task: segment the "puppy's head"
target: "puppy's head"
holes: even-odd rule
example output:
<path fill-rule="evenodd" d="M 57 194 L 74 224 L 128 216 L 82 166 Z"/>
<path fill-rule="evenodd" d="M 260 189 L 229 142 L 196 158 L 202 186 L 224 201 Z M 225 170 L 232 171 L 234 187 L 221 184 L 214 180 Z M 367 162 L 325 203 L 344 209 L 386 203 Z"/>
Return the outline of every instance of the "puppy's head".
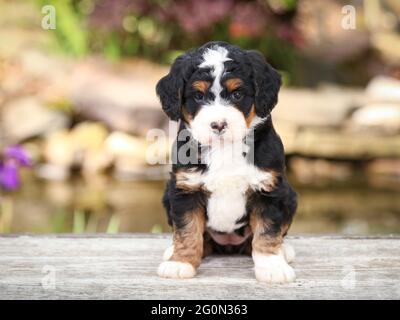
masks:
<path fill-rule="evenodd" d="M 265 60 L 261 54 L 255 51 L 245 51 L 235 46 L 222 42 L 210 42 L 197 49 L 186 53 L 178 57 L 173 64 L 169 73 L 158 82 L 156 90 L 161 102 L 163 109 L 172 120 L 183 120 L 195 139 L 204 145 L 209 145 L 216 138 L 229 142 L 242 141 L 248 130 L 262 119 L 267 117 L 277 102 L 277 97 L 281 82 L 280 75 Z"/>

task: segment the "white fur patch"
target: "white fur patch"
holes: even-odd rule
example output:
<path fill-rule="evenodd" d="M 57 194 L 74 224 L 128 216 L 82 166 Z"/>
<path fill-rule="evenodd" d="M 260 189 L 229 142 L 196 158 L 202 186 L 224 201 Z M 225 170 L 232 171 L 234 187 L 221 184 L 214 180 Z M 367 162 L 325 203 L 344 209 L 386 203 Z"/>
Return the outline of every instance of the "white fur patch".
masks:
<path fill-rule="evenodd" d="M 222 87 L 220 82 L 225 70 L 224 62 L 231 60 L 228 56 L 228 50 L 219 46 L 215 46 L 207 49 L 203 55 L 203 62 L 199 66 L 199 68 L 213 68 L 211 73 L 214 78 L 213 84 L 210 89 L 216 97 L 216 101 L 220 99 L 220 92 L 222 91 Z"/>
<path fill-rule="evenodd" d="M 266 255 L 255 252 L 252 254 L 255 266 L 255 275 L 257 280 L 261 282 L 272 283 L 286 283 L 293 282 L 296 277 L 293 268 L 289 266 L 284 257 L 282 253 L 275 255 L 274 254 Z"/>
<path fill-rule="evenodd" d="M 211 194 L 208 200 L 207 214 L 208 216 L 207 226 L 217 231 L 226 232 L 232 232 L 245 224 L 237 224 L 236 221 L 243 217 L 246 212 L 246 198 L 245 194 L 249 187 L 257 190 L 262 182 L 269 181 L 273 184 L 273 178 L 271 174 L 260 170 L 248 162 L 243 156 L 240 147 L 234 144 L 228 144 L 218 148 L 214 148 L 210 150 L 207 158 L 208 169 L 203 176 L 203 181 L 204 186 Z"/>
<path fill-rule="evenodd" d="M 216 231 L 231 233 L 245 224 L 235 223 L 246 214 L 246 191 L 250 188 L 255 191 L 263 189 L 268 185 L 272 187 L 274 182 L 274 177 L 270 172 L 264 171 L 259 169 L 252 164 L 248 162 L 242 154 L 243 150 L 242 146 L 235 143 L 229 143 L 218 146 L 214 145 L 207 153 L 204 160 L 208 166 L 208 170 L 202 174 L 188 171 L 184 173 L 184 184 L 190 186 L 195 186 L 199 185 L 208 190 L 211 194 L 208 200 L 207 213 L 208 219 L 207 226 Z"/>
<path fill-rule="evenodd" d="M 194 139 L 201 143 L 203 145 L 212 145 L 224 142 L 241 142 L 247 132 L 245 119 L 242 113 L 235 107 L 227 105 L 223 105 L 214 101 L 211 105 L 203 105 L 189 126 Z M 224 121 L 227 123 L 227 127 L 222 135 L 217 135 L 212 131 L 211 124 L 213 122 L 221 122 Z"/>
<path fill-rule="evenodd" d="M 157 272 L 160 277 L 167 278 L 183 279 L 184 278 L 192 278 L 196 275 L 196 271 L 195 269 L 191 264 L 183 262 L 173 261 L 165 261 L 160 264 Z"/>
<path fill-rule="evenodd" d="M 169 260 L 172 256 L 174 252 L 174 245 L 169 246 L 164 252 L 163 255 L 163 260 L 165 261 Z"/>
<path fill-rule="evenodd" d="M 291 245 L 284 243 L 282 246 L 283 255 L 284 255 L 286 261 L 289 263 L 293 262 L 295 258 L 295 253 L 294 249 Z"/>
<path fill-rule="evenodd" d="M 249 131 L 253 130 L 259 125 L 265 122 L 268 118 L 268 116 L 267 116 L 263 118 L 256 116 L 255 116 L 251 122 L 249 127 L 248 130 Z"/>

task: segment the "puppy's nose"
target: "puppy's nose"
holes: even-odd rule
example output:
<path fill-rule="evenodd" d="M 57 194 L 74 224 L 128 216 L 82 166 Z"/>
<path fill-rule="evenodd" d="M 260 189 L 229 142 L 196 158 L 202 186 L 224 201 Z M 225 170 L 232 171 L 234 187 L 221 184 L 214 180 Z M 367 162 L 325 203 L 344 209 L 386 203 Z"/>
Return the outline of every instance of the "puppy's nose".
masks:
<path fill-rule="evenodd" d="M 218 122 L 212 122 L 210 125 L 214 132 L 219 133 L 221 133 L 225 128 L 226 130 L 227 125 L 227 122 L 225 121 L 220 121 Z"/>

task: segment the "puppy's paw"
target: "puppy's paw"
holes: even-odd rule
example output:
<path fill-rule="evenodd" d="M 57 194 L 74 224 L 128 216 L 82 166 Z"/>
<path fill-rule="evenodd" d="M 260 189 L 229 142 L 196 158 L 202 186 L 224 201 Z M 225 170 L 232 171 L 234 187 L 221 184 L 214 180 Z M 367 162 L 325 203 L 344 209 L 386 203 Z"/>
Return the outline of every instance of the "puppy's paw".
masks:
<path fill-rule="evenodd" d="M 172 245 L 166 249 L 163 254 L 163 261 L 167 261 L 168 260 L 172 257 L 174 250 L 174 245 Z"/>
<path fill-rule="evenodd" d="M 258 253 L 254 253 L 253 257 L 255 264 L 255 275 L 257 280 L 261 282 L 270 283 L 289 283 L 295 281 L 295 273 L 292 267 L 289 266 L 282 255 L 263 255 Z"/>
<path fill-rule="evenodd" d="M 282 245 L 282 248 L 283 254 L 287 263 L 290 263 L 294 261 L 295 257 L 295 253 L 294 248 L 290 245 L 285 243 L 285 244 Z"/>
<path fill-rule="evenodd" d="M 173 278 L 177 279 L 192 278 L 196 275 L 196 271 L 194 267 L 189 263 L 176 261 L 165 261 L 160 264 L 160 265 L 157 272 L 160 277 L 167 278 Z"/>

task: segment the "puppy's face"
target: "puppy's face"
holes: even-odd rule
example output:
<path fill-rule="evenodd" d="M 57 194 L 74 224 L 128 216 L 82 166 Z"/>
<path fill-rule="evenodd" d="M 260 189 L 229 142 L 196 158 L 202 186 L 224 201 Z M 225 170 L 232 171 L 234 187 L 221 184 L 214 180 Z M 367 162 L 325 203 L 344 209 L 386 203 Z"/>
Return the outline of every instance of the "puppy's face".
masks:
<path fill-rule="evenodd" d="M 277 101 L 277 95 L 280 85 L 280 75 L 266 63 L 262 56 L 254 52 L 244 51 L 234 46 L 219 42 L 209 43 L 198 49 L 180 56 L 173 65 L 169 74 L 158 82 L 157 91 L 164 110 L 171 119 L 175 120 L 182 119 L 194 138 L 203 145 L 210 145 L 216 139 L 231 143 L 242 141 L 250 127 L 267 116 Z"/>

